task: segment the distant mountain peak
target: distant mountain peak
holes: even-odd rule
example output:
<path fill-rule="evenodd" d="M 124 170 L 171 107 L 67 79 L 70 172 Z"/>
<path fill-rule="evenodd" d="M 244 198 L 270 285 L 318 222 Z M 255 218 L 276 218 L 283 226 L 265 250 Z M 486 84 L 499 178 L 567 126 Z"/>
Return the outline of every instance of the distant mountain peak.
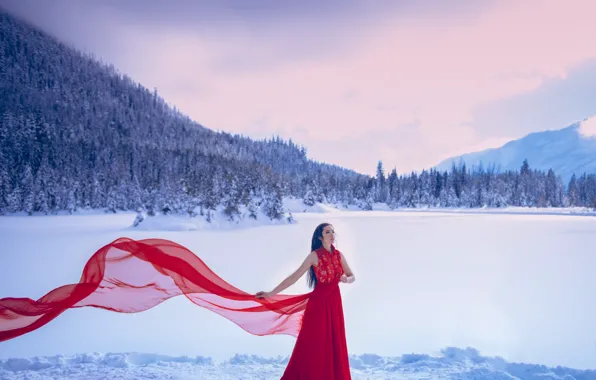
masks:
<path fill-rule="evenodd" d="M 596 173 L 596 116 L 593 116 L 577 122 L 558 130 L 549 130 L 531 133 L 519 139 L 510 141 L 498 148 L 493 148 L 449 158 L 439 163 L 434 169 L 441 170 L 450 170 L 453 164 L 465 163 L 466 167 L 494 167 L 497 171 L 518 170 L 526 158 L 531 168 L 546 171 L 551 169 L 567 183 L 574 173 L 579 176 L 585 173 Z"/>

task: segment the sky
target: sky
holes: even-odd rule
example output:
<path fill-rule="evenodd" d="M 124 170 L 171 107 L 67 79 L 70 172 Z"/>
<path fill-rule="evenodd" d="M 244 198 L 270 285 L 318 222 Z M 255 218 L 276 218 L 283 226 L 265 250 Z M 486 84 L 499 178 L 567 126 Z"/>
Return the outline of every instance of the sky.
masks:
<path fill-rule="evenodd" d="M 400 174 L 431 167 L 448 157 L 501 145 L 535 131 L 562 128 L 596 114 L 596 73 L 596 23 L 592 21 L 596 3 L 590 0 L 501 0 L 471 1 L 457 0 L 400 1 L 346 0 L 280 2 L 276 1 L 221 1 L 215 2 L 180 0 L 173 3 L 154 0 L 103 1 L 79 0 L 0 0 L 1 7 L 78 49 L 93 54 L 151 90 L 155 88 L 166 101 L 205 127 L 260 139 L 277 135 L 306 147 L 308 157 L 372 175 L 381 159 L 387 172 L 395 167 Z"/>

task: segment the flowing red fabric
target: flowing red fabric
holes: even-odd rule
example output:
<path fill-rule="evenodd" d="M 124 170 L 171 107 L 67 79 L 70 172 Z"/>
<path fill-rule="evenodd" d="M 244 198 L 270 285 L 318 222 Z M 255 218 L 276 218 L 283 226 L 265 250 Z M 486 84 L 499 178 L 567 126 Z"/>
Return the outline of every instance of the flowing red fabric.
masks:
<path fill-rule="evenodd" d="M 54 289 L 36 301 L 29 298 L 0 298 L 0 341 L 6 341 L 40 328 L 68 309 L 84 307 L 95 307 L 122 313 L 134 313 L 149 309 L 172 297 L 184 295 L 195 304 L 217 313 L 230 320 L 251 334 L 260 335 L 285 334 L 297 337 L 302 325 L 302 317 L 312 292 L 300 295 L 278 295 L 265 299 L 260 299 L 231 285 L 219 277 L 198 257 L 188 249 L 172 241 L 161 239 L 134 240 L 127 238 L 120 238 L 98 250 L 88 261 L 78 284 L 70 284 Z"/>

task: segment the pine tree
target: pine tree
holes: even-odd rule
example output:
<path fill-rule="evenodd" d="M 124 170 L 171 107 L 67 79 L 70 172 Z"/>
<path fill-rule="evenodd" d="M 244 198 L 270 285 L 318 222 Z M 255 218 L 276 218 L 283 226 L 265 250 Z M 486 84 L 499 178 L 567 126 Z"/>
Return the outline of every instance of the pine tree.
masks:
<path fill-rule="evenodd" d="M 34 182 L 34 178 L 31 169 L 29 165 L 25 165 L 25 170 L 23 174 L 22 178 L 20 182 L 21 188 L 23 192 L 23 210 L 30 215 L 35 211 L 34 206 L 34 197 L 35 193 Z"/>
<path fill-rule="evenodd" d="M 232 180 L 227 184 L 223 198 L 224 213 L 230 221 L 234 221 L 240 214 L 240 192 L 235 181 Z"/>
<path fill-rule="evenodd" d="M 577 182 L 575 173 L 574 173 L 571 178 L 569 183 L 567 192 L 568 194 L 568 199 L 569 205 L 574 207 L 578 206 L 579 200 Z"/>
<path fill-rule="evenodd" d="M 262 205 L 263 210 L 266 216 L 273 220 L 277 220 L 281 219 L 284 213 L 283 206 L 281 191 L 277 184 L 272 184 L 270 190 L 263 200 Z"/>
<path fill-rule="evenodd" d="M 311 186 L 307 186 L 307 190 L 303 200 L 303 203 L 307 206 L 313 206 L 316 202 L 315 197 L 311 188 L 309 187 Z"/>
<path fill-rule="evenodd" d="M 384 172 L 383 165 L 382 161 L 379 161 L 377 166 L 376 179 L 376 184 L 375 182 L 376 188 L 375 201 L 382 203 L 387 201 L 388 195 L 388 190 L 386 184 L 386 180 Z"/>
<path fill-rule="evenodd" d="M 254 197 L 251 197 L 249 203 L 248 202 L 247 209 L 249 218 L 256 220 L 258 219 L 258 211 L 260 206 L 260 202 L 258 201 L 256 196 L 252 196 Z"/>

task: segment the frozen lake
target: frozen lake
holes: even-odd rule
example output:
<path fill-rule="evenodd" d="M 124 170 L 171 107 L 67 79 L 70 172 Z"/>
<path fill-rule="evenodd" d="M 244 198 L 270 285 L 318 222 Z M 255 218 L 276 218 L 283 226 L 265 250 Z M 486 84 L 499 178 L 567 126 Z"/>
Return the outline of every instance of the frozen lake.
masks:
<path fill-rule="evenodd" d="M 590 216 L 443 213 L 437 212 L 393 212 L 375 211 L 295 214 L 298 224 L 231 229 L 223 231 L 138 231 L 130 228 L 135 214 L 27 217 L 13 216 L 0 217 L 0 297 L 30 297 L 36 299 L 55 287 L 77 282 L 88 258 L 100 247 L 120 236 L 135 238 L 158 237 L 174 240 L 195 252 L 220 276 L 234 285 L 249 292 L 271 289 L 295 269 L 309 252 L 312 232 L 318 223 L 328 221 L 334 224 L 338 237 L 337 247 L 345 254 L 357 278 L 355 284 L 342 285 L 349 354 L 373 353 L 385 356 L 419 353 L 433 354 L 446 347 L 474 347 L 487 356 L 501 356 L 509 361 L 568 366 L 576 368 L 596 368 L 596 279 L 592 276 L 596 263 L 596 218 Z M 254 337 L 217 314 L 196 306 L 182 296 L 143 313 L 120 314 L 92 308 L 69 310 L 39 330 L 0 344 L 0 358 L 92 352 L 156 352 L 168 355 L 210 356 L 217 360 L 226 359 L 238 353 L 285 357 L 291 353 L 295 338 L 287 336 Z M 283 293 L 295 294 L 309 291 L 304 277 Z"/>

